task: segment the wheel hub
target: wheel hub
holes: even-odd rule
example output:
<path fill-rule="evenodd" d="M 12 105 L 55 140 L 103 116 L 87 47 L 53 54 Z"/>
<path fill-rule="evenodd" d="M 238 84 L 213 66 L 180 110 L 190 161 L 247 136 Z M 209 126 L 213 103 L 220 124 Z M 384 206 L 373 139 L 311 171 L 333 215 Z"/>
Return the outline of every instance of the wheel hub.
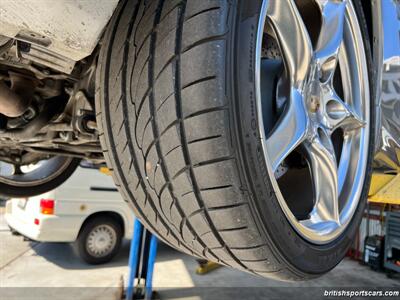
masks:
<path fill-rule="evenodd" d="M 336 100 L 332 81 L 325 82 L 321 82 L 319 78 L 320 70 L 316 64 L 311 69 L 309 78 L 311 79 L 305 81 L 304 103 L 306 107 L 306 114 L 308 121 L 308 126 L 306 138 L 310 143 L 317 137 L 323 139 L 328 138 L 332 135 L 335 125 L 330 123 L 331 120 L 339 120 L 351 115 L 344 103 L 340 103 L 341 100 Z"/>
<path fill-rule="evenodd" d="M 91 254 L 96 257 L 102 257 L 107 255 L 111 252 L 114 247 L 116 243 L 116 234 L 112 227 L 108 225 L 99 225 L 92 230 L 89 235 L 87 239 L 87 243 L 86 247 Z"/>

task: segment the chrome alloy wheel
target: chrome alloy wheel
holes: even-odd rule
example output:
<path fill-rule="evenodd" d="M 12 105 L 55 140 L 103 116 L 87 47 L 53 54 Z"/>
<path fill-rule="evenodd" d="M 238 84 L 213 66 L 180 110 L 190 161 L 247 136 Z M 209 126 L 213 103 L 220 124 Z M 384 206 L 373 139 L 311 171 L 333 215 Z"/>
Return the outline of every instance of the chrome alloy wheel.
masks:
<path fill-rule="evenodd" d="M 117 239 L 117 234 L 115 230 L 111 226 L 104 224 L 97 226 L 89 233 L 86 244 L 87 251 L 94 257 L 103 257 L 108 255 L 112 252 L 116 245 Z"/>
<path fill-rule="evenodd" d="M 368 71 L 362 35 L 354 8 L 350 0 L 313 0 L 312 9 L 301 7 L 302 1 L 288 0 L 263 0 L 257 38 L 256 71 L 257 105 L 260 131 L 267 168 L 280 205 L 290 223 L 303 238 L 314 244 L 326 244 L 337 238 L 346 228 L 351 221 L 360 199 L 367 168 L 369 140 L 370 101 Z M 292 185 L 280 182 L 280 177 L 293 167 L 292 158 L 293 154 L 301 158 L 297 161 L 302 161 L 309 174 L 309 186 L 310 194 L 292 190 Z M 276 44 L 282 63 L 281 69 L 274 67 L 273 59 L 263 56 L 263 49 L 270 47 L 267 43 Z M 294 213 L 293 206 L 287 201 L 292 195 L 298 203 L 312 201 L 303 214 Z M 271 83 L 271 74 L 275 75 L 275 80 Z M 266 107 L 275 108 L 274 114 Z M 296 180 L 302 181 L 304 177 L 300 176 Z M 335 137 L 339 135 L 339 142 Z M 266 93 L 265 86 L 269 87 Z"/>

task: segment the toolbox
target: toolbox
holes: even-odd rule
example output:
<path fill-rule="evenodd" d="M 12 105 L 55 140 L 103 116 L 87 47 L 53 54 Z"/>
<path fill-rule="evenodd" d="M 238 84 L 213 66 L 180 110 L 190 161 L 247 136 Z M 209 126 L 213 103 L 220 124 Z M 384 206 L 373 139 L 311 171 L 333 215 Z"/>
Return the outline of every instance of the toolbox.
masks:
<path fill-rule="evenodd" d="M 365 240 L 364 247 L 364 262 L 372 268 L 372 269 L 377 270 L 381 270 L 383 267 L 384 245 L 384 237 L 378 235 L 374 235 L 372 236 L 367 236 Z"/>

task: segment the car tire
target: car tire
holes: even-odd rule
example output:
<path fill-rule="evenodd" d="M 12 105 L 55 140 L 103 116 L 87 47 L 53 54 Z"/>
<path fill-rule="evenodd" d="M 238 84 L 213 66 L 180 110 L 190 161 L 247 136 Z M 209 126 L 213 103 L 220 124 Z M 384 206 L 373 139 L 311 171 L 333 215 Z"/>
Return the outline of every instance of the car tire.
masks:
<path fill-rule="evenodd" d="M 122 1 L 114 15 L 103 38 L 98 63 L 96 105 L 101 142 L 105 157 L 123 197 L 131 203 L 137 216 L 145 226 L 166 243 L 185 253 L 266 277 L 289 281 L 311 279 L 329 271 L 341 261 L 352 241 L 362 217 L 370 179 L 374 134 L 374 104 L 371 96 L 367 97 L 366 104 L 371 112 L 365 128 L 369 128 L 362 171 L 364 175 L 357 187 L 358 191 L 352 216 L 343 230 L 329 241 L 313 242 L 305 237 L 295 228 L 278 198 L 278 192 L 270 173 L 259 128 L 263 120 L 258 113 L 255 83 L 257 30 L 264 1 L 161 1 Z M 368 73 L 367 93 L 373 96 L 374 81 L 371 75 L 372 66 L 365 18 L 359 0 L 352 1 L 358 22 L 357 35 L 362 35 L 364 51 L 361 55 Z M 278 6 L 291 1 L 270 1 Z"/>
<path fill-rule="evenodd" d="M 47 165 L 39 168 L 39 169 L 32 172 L 38 172 L 38 176 L 31 181 L 23 179 L 19 181 L 19 180 L 0 178 L 0 195 L 6 198 L 25 198 L 39 195 L 55 189 L 66 181 L 75 171 L 78 167 L 81 161 L 81 159 L 66 157 L 55 157 L 48 161 L 51 166 Z M 49 172 L 48 176 L 41 176 L 39 172 L 41 168 L 43 169 L 48 168 Z M 33 176 L 31 174 L 27 176 Z"/>
<path fill-rule="evenodd" d="M 100 216 L 89 220 L 88 222 L 85 222 L 74 245 L 74 249 L 82 260 L 89 264 L 95 265 L 110 262 L 118 253 L 121 246 L 123 235 L 123 231 L 120 224 L 113 218 L 104 216 Z"/>

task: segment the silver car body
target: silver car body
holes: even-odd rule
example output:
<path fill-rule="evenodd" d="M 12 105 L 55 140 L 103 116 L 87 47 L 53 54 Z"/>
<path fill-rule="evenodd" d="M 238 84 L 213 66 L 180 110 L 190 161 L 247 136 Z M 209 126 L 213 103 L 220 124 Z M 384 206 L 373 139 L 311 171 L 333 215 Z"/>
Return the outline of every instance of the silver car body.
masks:
<path fill-rule="evenodd" d="M 397 0 L 380 0 L 375 3 L 375 7 L 372 9 L 373 15 L 373 24 L 374 58 L 377 81 L 377 136 L 375 162 L 375 167 L 396 171 L 400 171 L 400 2 Z"/>
<path fill-rule="evenodd" d="M 107 24 L 118 4 L 118 0 L 88 0 L 84 1 L 76 0 L 64 0 L 60 1 L 46 0 L 22 0 L 18 1 L 0 1 L 0 35 L 25 41 L 34 45 L 34 51 L 31 50 L 27 58 L 65 73 L 70 73 L 76 62 L 92 54 L 96 47 Z M 375 168 L 381 170 L 399 172 L 400 168 L 400 4 L 399 0 L 371 0 L 374 64 L 375 74 L 377 82 L 376 100 L 376 131 Z"/>

